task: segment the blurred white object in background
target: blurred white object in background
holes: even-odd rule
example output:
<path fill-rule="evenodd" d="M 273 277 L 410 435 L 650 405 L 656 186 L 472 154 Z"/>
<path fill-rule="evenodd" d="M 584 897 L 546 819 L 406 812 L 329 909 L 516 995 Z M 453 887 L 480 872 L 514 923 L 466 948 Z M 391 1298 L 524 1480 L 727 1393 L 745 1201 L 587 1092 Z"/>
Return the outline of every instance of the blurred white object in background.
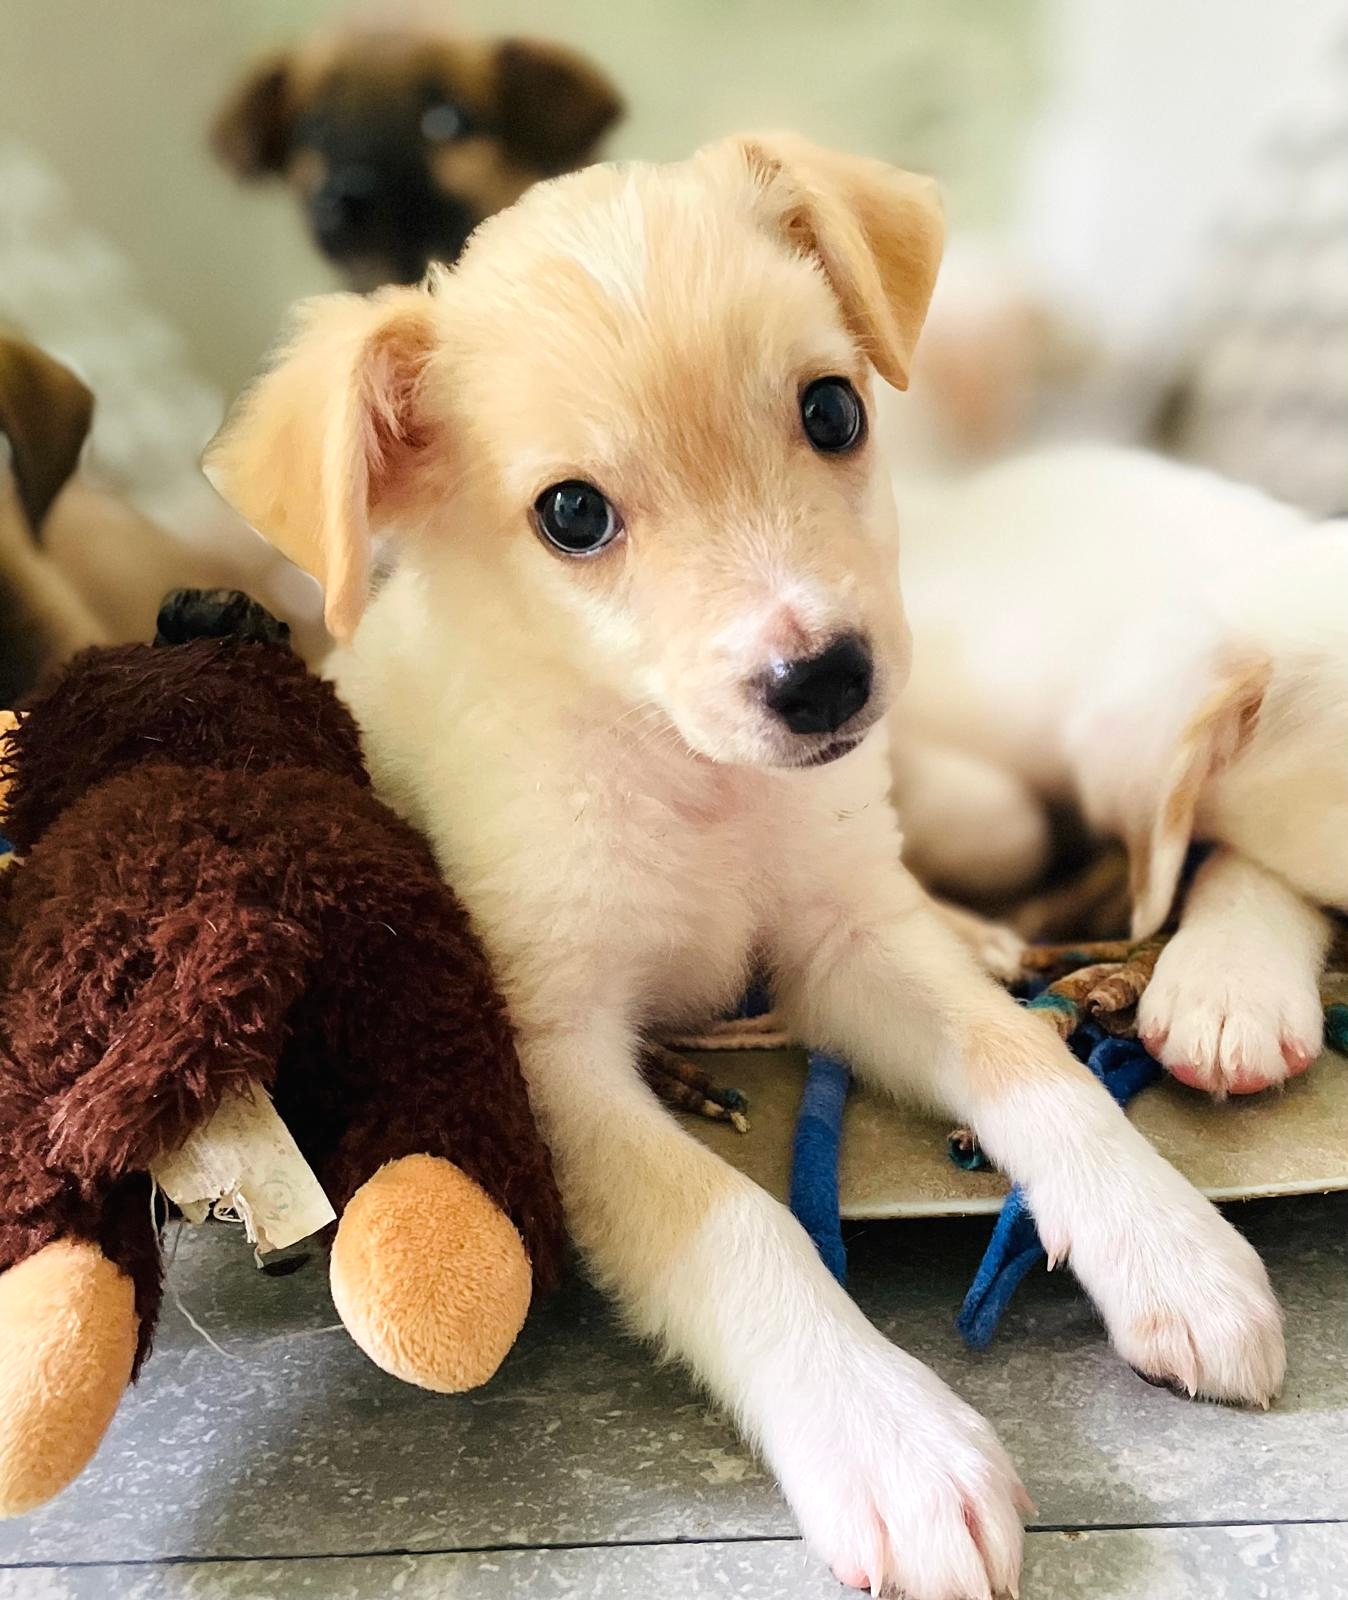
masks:
<path fill-rule="evenodd" d="M 1258 150 L 1283 113 L 1303 101 L 1348 23 L 1346 0 L 1221 0 L 1046 0 L 1053 95 L 1031 148 L 1018 230 L 1023 254 L 1041 267 L 1060 305 L 1098 329 L 1134 367 L 1136 382 L 1119 415 L 1121 430 L 1148 417 L 1183 352 L 1184 322 L 1214 228 L 1243 190 Z"/>
<path fill-rule="evenodd" d="M 1212 265 L 1194 297 L 1197 324 L 1169 417 L 1166 442 L 1180 454 L 1266 490 L 1320 517 L 1348 515 L 1348 30 L 1346 26 L 1337 48 L 1325 58 L 1295 110 L 1280 122 L 1214 239 Z"/>
<path fill-rule="evenodd" d="M 63 183 L 41 158 L 16 141 L 0 142 L 0 320 L 74 370 L 95 394 L 93 424 L 80 475 L 53 506 L 45 532 L 46 547 L 97 611 L 106 608 L 113 637 L 126 637 L 128 616 L 144 618 L 149 629 L 160 597 L 155 586 L 208 581 L 245 588 L 295 625 L 310 655 L 322 645 L 317 587 L 242 523 L 201 476 L 198 457 L 223 416 L 223 396 L 193 370 L 178 332 L 146 303 L 131 265 L 110 242 L 76 216 Z M 99 504 L 89 490 L 105 490 L 142 514 L 117 517 L 114 505 Z"/>

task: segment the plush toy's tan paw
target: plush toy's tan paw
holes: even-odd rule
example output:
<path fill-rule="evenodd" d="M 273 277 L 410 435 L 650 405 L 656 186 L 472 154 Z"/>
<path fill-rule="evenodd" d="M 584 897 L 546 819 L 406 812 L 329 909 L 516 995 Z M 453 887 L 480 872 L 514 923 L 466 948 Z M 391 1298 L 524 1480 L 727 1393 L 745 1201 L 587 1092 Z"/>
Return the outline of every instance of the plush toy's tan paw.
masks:
<path fill-rule="evenodd" d="M 34 1509 L 62 1489 L 83 1469 L 99 1445 L 131 1376 L 138 1335 L 133 1283 L 91 1243 L 62 1239 L 0 1275 L 0 1516 L 15 1516 Z"/>
<path fill-rule="evenodd" d="M 342 1217 L 332 1250 L 330 1276 L 334 1304 L 352 1338 L 378 1366 L 398 1378 L 441 1393 L 462 1392 L 486 1382 L 497 1370 L 523 1325 L 531 1297 L 531 1267 L 521 1239 L 510 1220 L 477 1184 L 446 1159 L 417 1154 L 388 1163 L 355 1192 Z"/>

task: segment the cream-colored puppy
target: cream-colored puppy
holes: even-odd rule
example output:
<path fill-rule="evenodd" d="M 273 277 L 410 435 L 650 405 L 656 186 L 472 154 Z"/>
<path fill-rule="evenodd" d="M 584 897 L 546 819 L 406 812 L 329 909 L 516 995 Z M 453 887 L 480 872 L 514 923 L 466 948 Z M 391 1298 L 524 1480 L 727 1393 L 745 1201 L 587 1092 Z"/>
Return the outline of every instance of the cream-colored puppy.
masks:
<path fill-rule="evenodd" d="M 1043 798 L 1076 800 L 1099 831 L 1123 839 L 1130 853 L 1135 935 L 1150 935 L 1169 917 L 1191 841 L 1216 845 L 1184 897 L 1178 933 L 1164 952 L 1139 1010 L 1143 1036 L 1162 1061 L 1182 1081 L 1223 1094 L 1256 1092 L 1305 1069 L 1322 1047 L 1318 981 L 1330 931 L 1322 907 L 1348 908 L 1348 525 L 1317 525 L 1259 492 L 1135 450 L 1077 446 L 1033 453 L 955 483 L 916 489 L 896 478 L 905 529 L 905 592 L 918 644 L 913 681 L 898 714 L 896 785 L 913 869 L 953 893 L 989 884 L 1006 892 L 1037 868 L 1045 836 Z"/>
<path fill-rule="evenodd" d="M 1126 1361 L 1195 1393 L 1264 1404 L 1283 1377 L 1281 1320 L 1260 1262 L 1247 1243 L 1153 1151 L 1068 1050 L 986 978 L 900 865 L 882 719 L 908 672 L 908 639 L 897 584 L 895 514 L 884 461 L 866 439 L 873 375 L 903 386 L 938 264 L 942 219 L 927 181 L 775 136 L 721 143 L 682 165 L 595 168 L 541 186 L 480 228 L 457 267 L 416 288 L 314 302 L 293 344 L 238 408 L 209 457 L 213 478 L 250 521 L 325 581 L 330 627 L 349 642 L 335 670 L 362 722 L 377 782 L 429 835 L 493 954 L 579 1248 L 636 1328 L 687 1361 L 769 1459 L 809 1538 L 847 1582 L 927 1600 L 1011 1592 L 1020 1560 L 1023 1491 L 991 1429 L 930 1373 L 868 1325 L 787 1211 L 680 1128 L 644 1087 L 635 1065 L 643 1032 L 698 1022 L 731 1003 L 762 961 L 799 1036 L 842 1052 L 879 1087 L 939 1104 L 975 1125 L 992 1156 L 1026 1188 L 1051 1255 L 1071 1261 Z M 377 532 L 399 541 L 401 560 L 366 606 Z"/>

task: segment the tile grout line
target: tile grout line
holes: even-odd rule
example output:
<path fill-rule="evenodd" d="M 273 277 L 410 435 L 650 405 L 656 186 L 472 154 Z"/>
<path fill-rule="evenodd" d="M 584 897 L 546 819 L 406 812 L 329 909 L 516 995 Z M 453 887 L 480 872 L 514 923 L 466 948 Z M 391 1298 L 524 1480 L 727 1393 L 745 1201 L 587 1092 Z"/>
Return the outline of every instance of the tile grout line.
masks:
<path fill-rule="evenodd" d="M 543 1553 L 565 1554 L 576 1551 L 785 1544 L 802 1544 L 798 1535 L 776 1534 L 721 1535 L 527 1544 L 511 1543 L 420 1548 L 406 1547 L 325 1552 L 286 1552 L 262 1554 L 191 1554 L 106 1560 L 0 1562 L 0 1571 L 141 1569 L 168 1568 L 181 1566 L 342 1561 Z M 1147 1532 L 1220 1531 L 1226 1529 L 1348 1527 L 1348 1517 L 1269 1517 L 1265 1518 L 1193 1520 L 1173 1522 L 1051 1523 L 1026 1525 L 1026 1533 L 1037 1535 Z"/>

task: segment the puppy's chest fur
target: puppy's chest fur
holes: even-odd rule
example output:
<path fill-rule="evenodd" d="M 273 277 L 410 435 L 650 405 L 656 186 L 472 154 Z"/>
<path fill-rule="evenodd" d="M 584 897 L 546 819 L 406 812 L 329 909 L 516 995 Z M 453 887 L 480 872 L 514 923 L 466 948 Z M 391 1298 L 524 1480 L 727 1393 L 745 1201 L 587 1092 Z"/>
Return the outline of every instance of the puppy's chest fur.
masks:
<path fill-rule="evenodd" d="M 680 759 L 668 769 L 644 764 L 638 772 L 614 774 L 617 781 L 600 802 L 613 810 L 612 885 L 626 897 L 633 921 L 631 950 L 643 1012 L 662 1021 L 704 1017 L 736 1000 L 758 946 L 763 942 L 777 896 L 774 851 L 770 843 L 780 831 L 771 781 L 762 774 Z"/>
<path fill-rule="evenodd" d="M 698 761 L 670 738 L 632 732 L 566 713 L 499 720 L 443 704 L 432 712 L 414 696 L 370 694 L 374 686 L 358 677 L 343 684 L 363 723 L 372 772 L 385 794 L 430 835 L 443 869 L 473 914 L 521 1023 L 544 1022 L 610 1004 L 651 1023 L 706 1018 L 736 1000 L 776 911 L 784 816 L 782 776 Z"/>

